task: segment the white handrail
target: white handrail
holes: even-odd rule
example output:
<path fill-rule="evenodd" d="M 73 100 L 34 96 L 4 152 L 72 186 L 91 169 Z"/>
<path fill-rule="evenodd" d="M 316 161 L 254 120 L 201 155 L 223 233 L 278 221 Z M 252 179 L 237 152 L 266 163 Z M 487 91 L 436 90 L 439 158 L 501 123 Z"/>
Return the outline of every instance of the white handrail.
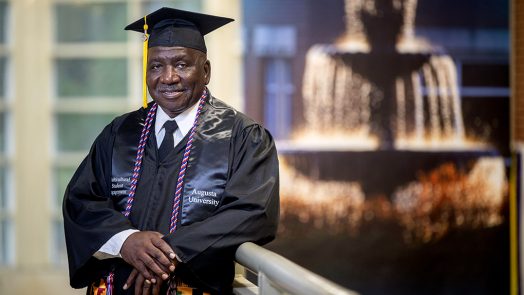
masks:
<path fill-rule="evenodd" d="M 261 247 L 253 243 L 245 243 L 240 246 L 236 252 L 236 261 L 248 269 L 258 274 L 258 295 L 288 294 L 305 295 L 311 294 L 314 295 L 325 294 L 348 295 L 357 295 L 358 293 L 344 288 L 300 266 L 277 254 Z"/>

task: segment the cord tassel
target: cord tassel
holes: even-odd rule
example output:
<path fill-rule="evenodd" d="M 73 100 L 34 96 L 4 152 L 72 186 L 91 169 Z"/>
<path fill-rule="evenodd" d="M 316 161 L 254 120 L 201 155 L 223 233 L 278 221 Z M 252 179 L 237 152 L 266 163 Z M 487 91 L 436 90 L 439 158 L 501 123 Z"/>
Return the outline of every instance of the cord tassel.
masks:
<path fill-rule="evenodd" d="M 148 42 L 149 36 L 147 32 L 148 31 L 148 27 L 147 22 L 146 20 L 147 16 L 144 16 L 144 27 L 143 25 L 144 32 L 143 53 L 143 88 L 142 92 L 143 106 L 145 110 L 147 107 L 147 85 L 146 80 L 147 68 L 148 48 Z"/>

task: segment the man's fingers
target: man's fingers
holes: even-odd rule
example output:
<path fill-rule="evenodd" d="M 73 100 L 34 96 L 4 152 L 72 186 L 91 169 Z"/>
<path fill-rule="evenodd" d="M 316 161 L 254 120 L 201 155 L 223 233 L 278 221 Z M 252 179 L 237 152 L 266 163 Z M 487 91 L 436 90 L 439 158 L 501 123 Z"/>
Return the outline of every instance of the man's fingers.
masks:
<path fill-rule="evenodd" d="M 152 294 L 154 295 L 158 295 L 160 294 L 160 290 L 161 284 L 159 281 L 158 283 L 153 285 Z"/>
<path fill-rule="evenodd" d="M 143 286 L 145 279 L 141 274 L 139 274 L 136 279 L 135 283 L 134 292 L 135 295 L 139 295 L 143 294 Z"/>
<path fill-rule="evenodd" d="M 147 295 L 149 295 L 151 292 L 151 285 L 152 285 L 151 281 L 147 280 L 145 280 L 143 286 L 143 290 L 142 294 Z"/>
<path fill-rule="evenodd" d="M 151 294 L 155 295 L 159 295 L 160 293 L 160 286 L 161 285 L 158 284 L 154 285 L 153 290 L 152 288 Z"/>
<path fill-rule="evenodd" d="M 163 236 L 160 236 L 160 237 L 156 239 L 152 239 L 152 242 L 154 246 L 162 251 L 166 256 L 167 257 L 172 260 L 175 259 L 176 256 L 173 250 L 169 244 L 161 238 Z"/>
<path fill-rule="evenodd" d="M 145 263 L 141 263 L 137 265 L 137 269 L 139 272 L 141 276 L 143 276 L 144 279 L 151 279 L 153 277 L 146 264 Z"/>
<path fill-rule="evenodd" d="M 148 269 L 158 276 L 159 277 L 163 278 L 165 274 L 167 277 L 167 271 L 162 269 L 159 265 L 154 259 L 149 256 L 148 256 L 144 258 L 143 259 L 143 260 Z M 151 278 L 149 275 L 147 278 L 154 280 L 154 278 Z"/>
<path fill-rule="evenodd" d="M 127 290 L 134 282 L 138 274 L 138 271 L 135 269 L 133 269 L 128 278 L 126 282 L 123 287 L 124 290 Z"/>
<path fill-rule="evenodd" d="M 169 272 L 170 271 L 169 268 L 174 265 L 172 261 L 160 250 L 157 248 L 153 248 L 152 250 L 151 248 L 149 253 L 151 257 L 155 257 L 154 258 L 160 265 L 165 272 Z"/>

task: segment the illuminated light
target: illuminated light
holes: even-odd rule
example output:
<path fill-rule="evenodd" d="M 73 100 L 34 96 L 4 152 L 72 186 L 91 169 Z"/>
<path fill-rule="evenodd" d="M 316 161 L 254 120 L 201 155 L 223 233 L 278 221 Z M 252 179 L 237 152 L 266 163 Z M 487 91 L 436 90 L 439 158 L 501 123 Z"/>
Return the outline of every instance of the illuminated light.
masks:
<path fill-rule="evenodd" d="M 336 43 L 340 50 L 347 52 L 370 52 L 370 46 L 366 37 L 363 24 L 359 16 L 363 10 L 373 15 L 377 14 L 377 9 L 374 0 L 345 0 L 346 26 L 346 34 Z M 403 24 L 397 45 L 397 51 L 401 53 L 408 53 L 433 52 L 435 48 L 427 41 L 419 37 L 415 36 L 415 18 L 416 14 L 417 0 L 393 0 L 393 7 L 397 10 L 402 10 L 403 20 Z"/>
<path fill-rule="evenodd" d="M 407 243 L 427 242 L 440 238 L 451 228 L 469 228 L 474 229 L 479 228 L 492 227 L 500 224 L 503 220 L 502 211 L 507 190 L 507 182 L 505 176 L 504 161 L 502 157 L 487 157 L 478 159 L 472 169 L 467 173 L 458 170 L 454 164 L 444 164 L 429 172 L 424 172 L 418 181 L 414 181 L 398 189 L 393 196 L 393 205 L 399 219 L 405 230 L 404 236 Z"/>
<path fill-rule="evenodd" d="M 417 0 L 397 0 L 394 2 L 401 2 L 403 5 L 399 3 L 395 6 L 399 9 L 403 8 L 403 16 L 402 39 L 409 40 L 415 40 L 415 32 L 414 28 L 415 18 L 416 14 Z"/>
<path fill-rule="evenodd" d="M 380 94 L 376 87 L 354 71 L 342 61 L 331 57 L 339 51 L 332 45 L 315 45 L 308 52 L 302 89 L 304 104 L 304 114 L 306 129 L 317 134 L 325 134 L 329 130 L 335 128 L 339 130 L 354 130 L 365 131 L 369 136 L 371 111 L 370 98 Z"/>
<path fill-rule="evenodd" d="M 369 53 L 371 50 L 371 48 L 367 42 L 364 37 L 358 38 L 353 38 L 344 38 L 340 39 L 337 43 L 337 47 L 340 51 L 348 53 Z"/>
<path fill-rule="evenodd" d="M 436 88 L 436 84 L 432 70 L 431 64 L 426 64 L 422 67 L 423 77 L 426 84 L 426 89 L 429 102 L 429 108 L 430 130 L 430 134 L 433 140 L 437 140 L 440 136 L 440 129 L 438 108 L 437 93 Z"/>
<path fill-rule="evenodd" d="M 411 37 L 401 36 L 397 43 L 396 48 L 399 53 L 409 54 L 418 53 L 429 53 L 441 51 L 438 47 L 433 45 L 428 41 L 423 38 L 415 36 L 416 37 Z"/>
<path fill-rule="evenodd" d="M 364 195 L 359 184 L 352 182 L 311 180 L 311 179 L 302 175 L 285 163 L 286 162 L 280 158 L 280 182 L 284 185 L 281 185 L 281 217 L 284 218 L 296 217 L 301 223 L 312 223 L 315 227 L 335 231 L 352 231 L 356 229 L 361 221 L 364 208 Z"/>
<path fill-rule="evenodd" d="M 396 87 L 395 88 L 396 92 L 397 104 L 397 135 L 402 138 L 406 136 L 406 97 L 404 81 L 398 77 L 395 82 Z"/>
<path fill-rule="evenodd" d="M 345 1 L 346 26 L 346 34 L 345 41 L 350 42 L 354 40 L 357 40 L 361 42 L 366 42 L 363 29 L 363 25 L 360 19 L 359 15 L 363 5 L 364 0 L 357 0 L 353 1 Z"/>
<path fill-rule="evenodd" d="M 286 220 L 298 220 L 301 224 L 312 225 L 319 229 L 337 233 L 343 232 L 357 233 L 363 225 L 377 219 L 385 220 L 401 225 L 406 244 L 427 243 L 441 238 L 452 228 L 463 228 L 474 229 L 492 227 L 501 224 L 503 220 L 503 209 L 508 189 L 505 173 L 504 159 L 500 157 L 480 157 L 469 171 L 460 170 L 454 163 L 444 163 L 432 170 L 420 173 L 417 179 L 401 186 L 393 193 L 391 201 L 384 197 L 367 198 L 358 181 L 331 181 L 315 179 L 305 176 L 288 165 L 284 159 L 280 159 L 281 165 L 280 173 L 281 189 L 281 219 Z M 281 231 L 286 231 L 285 226 Z M 281 225 L 286 226 L 285 222 Z"/>
<path fill-rule="evenodd" d="M 424 103 L 422 95 L 421 85 L 421 81 L 420 77 L 416 71 L 413 71 L 411 77 L 412 84 L 413 90 L 414 107 L 415 125 L 415 132 L 414 136 L 415 140 L 419 141 L 423 140 L 425 134 L 424 129 L 424 113 L 423 111 L 424 107 Z"/>
<path fill-rule="evenodd" d="M 436 57 L 429 60 L 435 70 L 439 97 L 440 97 L 440 105 L 441 113 L 440 111 L 443 127 L 443 133 L 445 136 L 449 136 L 453 133 L 452 129 L 451 114 L 451 106 L 450 101 L 451 97 L 449 94 L 449 90 L 452 85 L 448 85 L 448 79 L 446 79 L 445 64 L 442 63 L 442 58 Z"/>
<path fill-rule="evenodd" d="M 415 151 L 419 150 L 444 151 L 456 151 L 479 150 L 490 150 L 494 148 L 490 144 L 472 139 L 463 138 L 457 139 L 455 136 L 434 138 L 421 138 L 415 135 L 409 135 L 404 138 L 398 139 L 395 143 L 395 148 L 399 150 L 411 150 Z"/>
<path fill-rule="evenodd" d="M 458 138 L 461 138 L 465 136 L 464 125 L 462 115 L 461 105 L 460 100 L 460 96 L 458 90 L 456 67 L 451 57 L 447 56 L 442 56 L 441 59 L 445 66 L 447 82 L 450 86 L 452 107 L 454 127 L 454 129 Z"/>
<path fill-rule="evenodd" d="M 379 141 L 376 137 L 369 135 L 369 130 L 365 128 L 348 131 L 344 131 L 332 129 L 328 129 L 320 135 L 315 132 L 304 131 L 296 133 L 292 140 L 288 141 L 277 141 L 277 148 L 282 151 L 287 150 L 325 150 L 329 151 L 340 150 L 376 150 L 379 145 Z"/>

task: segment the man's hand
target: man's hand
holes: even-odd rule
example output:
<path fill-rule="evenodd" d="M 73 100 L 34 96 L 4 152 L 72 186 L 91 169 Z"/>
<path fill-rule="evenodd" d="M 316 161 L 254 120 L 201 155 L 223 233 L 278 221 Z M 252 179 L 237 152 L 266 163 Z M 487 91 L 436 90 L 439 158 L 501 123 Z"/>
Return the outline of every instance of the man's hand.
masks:
<path fill-rule="evenodd" d="M 160 278 L 164 280 L 168 279 L 170 273 L 175 270 L 176 255 L 169 245 L 162 238 L 163 235 L 157 232 L 149 231 L 141 231 L 130 235 L 123 244 L 120 252 L 123 259 L 137 270 L 146 282 L 148 281 L 153 284 L 157 282 L 156 278 Z"/>
<path fill-rule="evenodd" d="M 133 270 L 128 278 L 126 283 L 124 286 L 124 290 L 127 290 L 129 286 L 131 286 L 134 282 L 134 295 L 158 295 L 162 284 L 160 281 L 154 284 L 149 280 L 145 279 L 135 268 Z"/>

